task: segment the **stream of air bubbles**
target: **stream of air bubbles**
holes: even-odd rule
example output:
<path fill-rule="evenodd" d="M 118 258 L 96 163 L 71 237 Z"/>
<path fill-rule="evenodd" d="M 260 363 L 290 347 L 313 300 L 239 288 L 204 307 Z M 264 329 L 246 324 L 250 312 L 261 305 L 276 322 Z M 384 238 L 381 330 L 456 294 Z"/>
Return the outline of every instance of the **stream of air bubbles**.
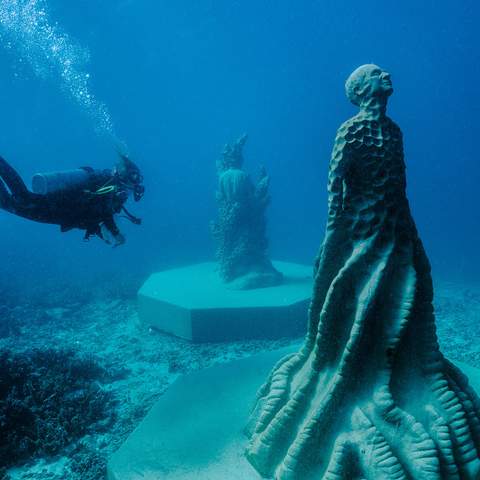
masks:
<path fill-rule="evenodd" d="M 99 101 L 92 93 L 90 83 L 90 75 L 87 70 L 90 55 L 88 49 L 81 46 L 70 37 L 56 22 L 52 22 L 48 10 L 46 0 L 0 0 L 0 38 L 4 47 L 14 52 L 16 59 L 20 62 L 27 62 L 38 77 L 51 80 L 90 117 L 98 134 L 109 137 L 117 144 L 111 116 L 105 104 Z"/>

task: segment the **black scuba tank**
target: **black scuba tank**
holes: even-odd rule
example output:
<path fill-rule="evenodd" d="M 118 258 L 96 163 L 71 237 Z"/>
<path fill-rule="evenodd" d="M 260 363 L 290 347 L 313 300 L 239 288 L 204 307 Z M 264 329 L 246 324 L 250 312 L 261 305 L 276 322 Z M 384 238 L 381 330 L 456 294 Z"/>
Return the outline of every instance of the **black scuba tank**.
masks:
<path fill-rule="evenodd" d="M 87 185 L 89 178 L 89 173 L 86 169 L 78 168 L 76 169 L 55 172 L 41 173 L 35 174 L 32 179 L 32 191 L 35 193 L 44 195 L 72 188 L 80 188 L 83 184 Z"/>

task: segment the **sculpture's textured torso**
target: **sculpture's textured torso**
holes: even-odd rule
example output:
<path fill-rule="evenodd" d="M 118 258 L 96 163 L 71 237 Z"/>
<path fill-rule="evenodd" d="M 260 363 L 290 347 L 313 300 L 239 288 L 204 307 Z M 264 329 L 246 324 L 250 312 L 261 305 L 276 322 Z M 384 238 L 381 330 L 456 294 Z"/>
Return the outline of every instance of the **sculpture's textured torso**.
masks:
<path fill-rule="evenodd" d="M 329 182 L 329 204 L 328 229 L 334 228 L 337 221 L 346 222 L 340 227 L 350 229 L 354 239 L 367 238 L 376 230 L 388 227 L 385 222 L 393 226 L 393 218 L 410 217 L 405 192 L 405 180 L 401 132 L 397 125 L 387 117 L 377 120 L 365 118 L 365 114 L 361 113 L 343 124 L 338 131 L 331 163 Z"/>
<path fill-rule="evenodd" d="M 326 235 L 316 263 L 313 299 L 310 307 L 308 331 L 304 345 L 298 353 L 284 359 L 278 364 L 261 390 L 248 429 L 250 440 L 246 456 L 262 475 L 282 480 L 381 480 L 400 479 L 431 480 L 480 478 L 480 403 L 461 372 L 441 355 L 437 341 L 432 303 L 433 293 L 429 263 L 412 219 L 405 191 L 406 184 L 401 131 L 386 115 L 373 117 L 362 111 L 340 127 L 336 139 L 329 172 L 329 207 Z"/>
<path fill-rule="evenodd" d="M 219 180 L 219 197 L 223 198 L 227 202 L 239 202 L 246 198 L 253 193 L 253 185 L 252 185 L 248 175 L 242 170 L 234 168 L 230 168 L 221 174 Z"/>

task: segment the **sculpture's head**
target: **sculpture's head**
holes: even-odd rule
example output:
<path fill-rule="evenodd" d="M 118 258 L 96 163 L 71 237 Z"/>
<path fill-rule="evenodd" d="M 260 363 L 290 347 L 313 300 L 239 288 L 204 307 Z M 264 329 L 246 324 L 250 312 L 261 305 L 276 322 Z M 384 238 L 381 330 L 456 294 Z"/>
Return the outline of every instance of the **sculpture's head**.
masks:
<path fill-rule="evenodd" d="M 247 135 L 243 134 L 235 143 L 231 144 L 226 144 L 223 151 L 221 160 L 217 163 L 217 167 L 219 171 L 223 171 L 231 168 L 235 168 L 240 169 L 243 164 L 243 148 L 247 140 Z"/>
<path fill-rule="evenodd" d="M 374 64 L 366 64 L 357 68 L 348 78 L 345 84 L 346 95 L 353 104 L 360 106 L 373 97 L 387 98 L 392 94 L 393 90 L 390 74 Z"/>

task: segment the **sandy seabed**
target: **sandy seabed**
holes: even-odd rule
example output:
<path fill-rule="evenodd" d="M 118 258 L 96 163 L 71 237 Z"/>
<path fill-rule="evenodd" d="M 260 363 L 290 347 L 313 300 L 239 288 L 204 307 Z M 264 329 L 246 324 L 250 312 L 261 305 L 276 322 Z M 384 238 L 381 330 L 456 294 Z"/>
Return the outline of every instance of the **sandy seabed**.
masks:
<path fill-rule="evenodd" d="M 122 443 L 158 399 L 178 376 L 214 365 L 286 346 L 300 339 L 285 339 L 273 341 L 254 341 L 195 344 L 144 327 L 138 320 L 135 299 L 105 294 L 89 300 L 68 300 L 69 295 L 61 295 L 41 304 L 37 302 L 7 303 L 0 314 L 0 322 L 10 321 L 15 327 L 0 339 L 0 350 L 10 350 L 20 353 L 48 347 L 68 349 L 93 358 L 108 371 L 117 372 L 100 385 L 103 390 L 110 393 L 115 421 L 100 432 L 93 430 L 66 447 L 59 454 L 52 457 L 37 457 L 26 463 L 10 468 L 6 477 L 15 480 L 54 480 L 67 479 L 98 480 L 103 479 L 104 468 L 102 464 Z M 480 368 L 480 285 L 436 282 L 435 300 L 438 334 L 443 352 L 452 359 L 460 360 Z M 83 451 L 89 452 L 90 458 L 80 470 L 72 471 L 72 457 Z"/>

